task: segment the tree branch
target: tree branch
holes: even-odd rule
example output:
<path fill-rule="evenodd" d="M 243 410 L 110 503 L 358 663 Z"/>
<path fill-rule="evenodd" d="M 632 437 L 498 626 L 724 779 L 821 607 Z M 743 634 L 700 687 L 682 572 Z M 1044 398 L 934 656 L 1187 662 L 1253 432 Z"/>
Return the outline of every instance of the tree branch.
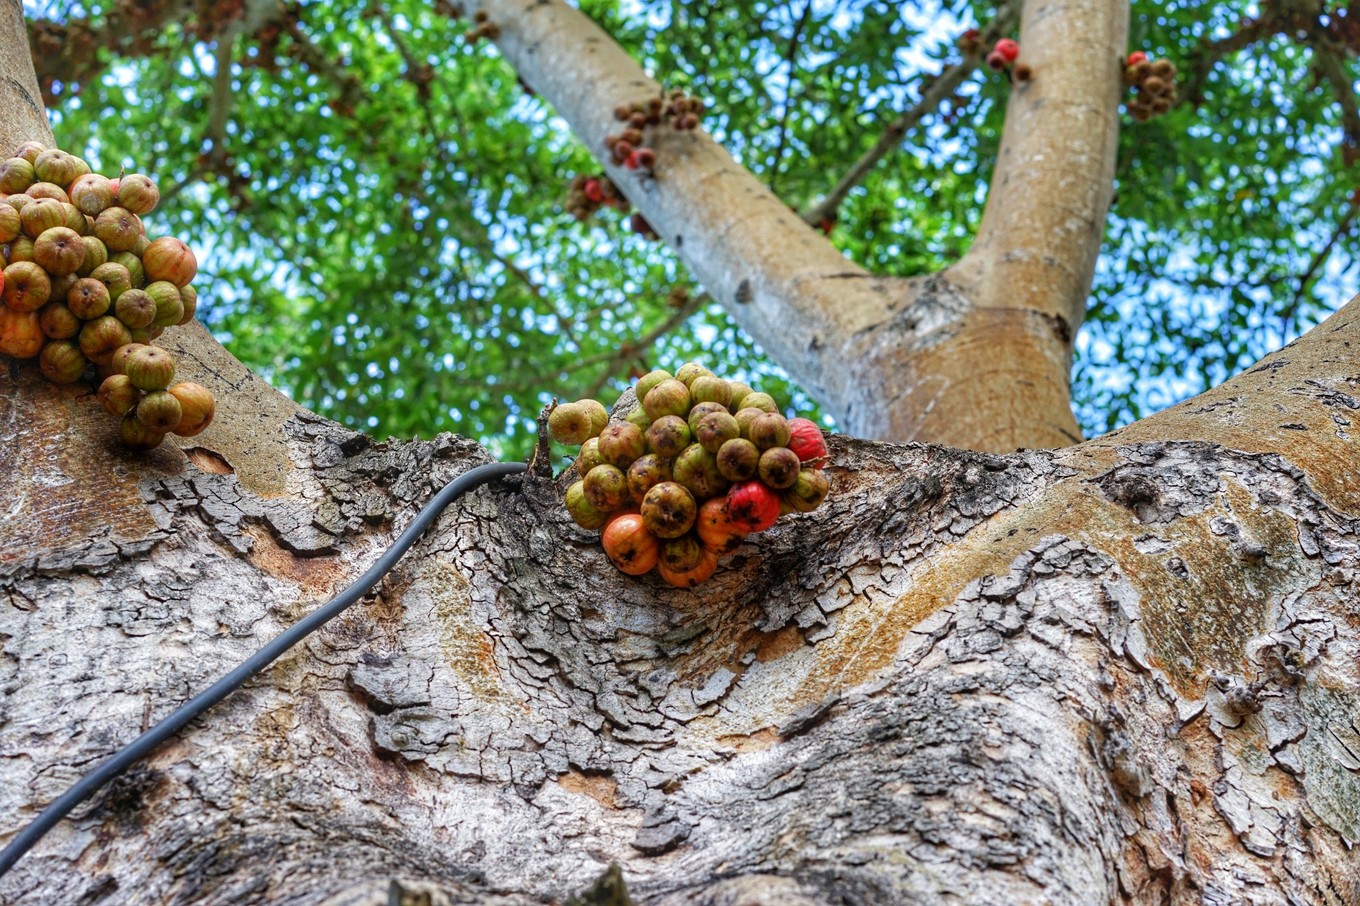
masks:
<path fill-rule="evenodd" d="M 850 193 L 882 159 L 899 147 L 904 137 L 954 93 L 981 63 L 989 46 L 1012 29 L 1018 16 L 1018 2 L 1007 2 L 998 9 L 995 18 L 984 31 L 979 42 L 981 50 L 965 54 L 959 62 L 945 68 L 926 88 L 919 102 L 902 113 L 889 124 L 874 145 L 856 160 L 826 196 L 800 214 L 804 221 L 814 226 L 835 218 L 841 206 Z"/>
<path fill-rule="evenodd" d="M 785 57 L 789 72 L 778 129 L 778 139 L 772 159 L 769 181 L 772 191 L 777 191 L 776 187 L 780 171 L 780 167 L 786 147 L 788 119 L 793 105 L 791 97 L 794 77 L 797 66 L 796 60 L 803 32 L 811 18 L 813 6 L 812 0 L 807 0 L 793 30 Z"/>
<path fill-rule="evenodd" d="M 682 324 L 705 304 L 713 300 L 707 293 L 699 293 L 689 299 L 676 309 L 673 313 L 654 329 L 635 341 L 623 346 L 609 357 L 608 363 L 586 391 L 585 397 L 595 397 L 615 372 L 630 361 L 639 357 L 657 342 Z"/>
<path fill-rule="evenodd" d="M 216 70 L 213 81 L 206 135 L 211 145 L 211 155 L 220 162 L 226 159 L 225 141 L 227 121 L 229 117 L 233 95 L 231 88 L 231 69 L 236 30 L 228 28 L 218 39 L 215 55 Z"/>

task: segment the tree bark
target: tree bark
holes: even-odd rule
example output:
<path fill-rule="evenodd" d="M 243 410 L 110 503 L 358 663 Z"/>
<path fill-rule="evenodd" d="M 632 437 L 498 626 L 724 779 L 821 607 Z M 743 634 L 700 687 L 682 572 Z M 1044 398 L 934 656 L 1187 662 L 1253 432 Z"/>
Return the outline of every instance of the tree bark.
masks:
<path fill-rule="evenodd" d="M 1352 903 L 1360 899 L 1360 693 L 1358 600 L 1360 297 L 1308 335 L 1222 387 L 1126 429 L 1067 449 L 1000 455 L 832 438 L 834 494 L 824 507 L 750 538 L 701 589 L 687 593 L 613 571 L 593 534 L 571 525 L 560 502 L 565 481 L 532 474 L 481 490 L 457 503 L 373 594 L 61 824 L 0 883 L 0 903 L 557 903 L 584 889 L 617 861 L 635 901 L 648 904 L 975 903 Z M 167 333 L 184 375 L 218 394 L 220 418 L 205 434 L 142 456 L 118 451 L 114 426 L 83 390 L 48 385 L 30 365 L 9 364 L 0 388 L 0 843 L 80 775 L 357 576 L 442 483 L 490 456 L 466 438 L 380 444 L 302 411 L 264 385 L 195 326 Z M 38 128 L 15 113 L 12 139 Z"/>
<path fill-rule="evenodd" d="M 1080 440 L 1068 388 L 1073 336 L 1082 321 L 1112 190 L 1128 9 L 1127 0 L 1029 0 L 1019 33 L 1029 80 L 1014 85 L 988 206 L 973 250 L 956 265 L 928 278 L 877 278 L 844 257 L 705 134 L 652 130 L 658 163 L 649 175 L 611 164 L 603 139 L 619 127 L 611 115 L 617 105 L 656 96 L 662 87 L 586 16 L 558 0 L 516 0 L 504 3 L 469 2 L 468 11 L 486 12 L 499 29 L 498 47 L 527 83 L 553 104 L 650 224 L 740 324 L 832 413 L 846 432 L 863 437 L 926 441 L 999 452 L 1066 445 Z"/>
<path fill-rule="evenodd" d="M 392 880 L 460 902 L 560 903 L 618 860 L 635 900 L 646 903 L 935 902 L 1353 902 L 1358 895 L 1360 708 L 1355 415 L 1360 409 L 1360 298 L 1306 337 L 1220 389 L 1123 431 L 1067 450 L 1001 456 L 833 439 L 835 494 L 824 508 L 752 537 L 701 590 L 686 593 L 613 572 L 592 534 L 569 523 L 559 501 L 564 481 L 531 476 L 482 490 L 455 506 L 369 601 L 314 638 L 55 831 L 2 882 L 0 898 L 54 902 L 380 902 Z M 6 448 L 45 464 L 13 501 L 2 539 L 0 840 L 8 837 L 81 773 L 358 574 L 439 484 L 488 456 L 465 439 L 379 444 L 300 411 L 273 423 L 288 458 L 281 488 L 235 467 L 251 454 L 208 444 L 142 459 L 112 453 L 91 426 L 107 420 L 90 402 L 19 367 L 5 379 Z M 44 433 L 51 410 L 67 420 L 65 460 Z M 85 513 L 62 535 L 52 513 Z M 98 498 L 102 520 L 75 503 Z"/>

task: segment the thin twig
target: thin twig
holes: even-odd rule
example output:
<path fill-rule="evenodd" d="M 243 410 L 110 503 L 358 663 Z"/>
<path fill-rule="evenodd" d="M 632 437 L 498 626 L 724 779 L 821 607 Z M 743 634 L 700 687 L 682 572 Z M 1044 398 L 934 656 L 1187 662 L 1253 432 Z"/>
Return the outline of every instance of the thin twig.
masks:
<path fill-rule="evenodd" d="M 950 97 L 982 62 L 984 52 L 966 53 L 960 61 L 944 69 L 926 89 L 919 102 L 892 121 L 873 146 L 854 162 L 846 173 L 822 199 L 801 214 L 802 220 L 814 226 L 834 218 L 841 205 L 849 194 L 880 161 L 899 146 L 906 134 Z M 1019 2 L 1008 2 L 998 9 L 996 16 L 979 39 L 979 47 L 985 48 L 1011 29 L 1018 17 Z"/>
<path fill-rule="evenodd" d="M 651 331 L 633 343 L 622 345 L 619 350 L 608 355 L 609 363 L 586 391 L 585 397 L 590 398 L 597 395 L 617 369 L 650 348 L 660 339 L 682 324 L 712 298 L 705 292 L 701 292 L 684 303 L 664 321 Z"/>
<path fill-rule="evenodd" d="M 1282 316 L 1282 329 L 1286 337 L 1292 328 L 1294 319 L 1310 284 L 1330 256 L 1332 251 L 1341 238 L 1347 234 L 1360 212 L 1360 189 L 1352 195 L 1346 211 L 1336 226 L 1328 240 L 1313 258 L 1309 265 L 1299 277 L 1296 290 L 1289 306 Z"/>
<path fill-rule="evenodd" d="M 788 132 L 788 121 L 793 105 L 792 98 L 794 79 L 797 69 L 797 55 L 804 29 L 810 20 L 813 7 L 812 0 L 807 0 L 792 33 L 785 59 L 788 65 L 788 73 L 784 96 L 784 101 L 778 127 L 778 140 L 772 160 L 770 184 L 772 191 L 775 191 L 780 171 L 780 166 L 786 147 Z"/>

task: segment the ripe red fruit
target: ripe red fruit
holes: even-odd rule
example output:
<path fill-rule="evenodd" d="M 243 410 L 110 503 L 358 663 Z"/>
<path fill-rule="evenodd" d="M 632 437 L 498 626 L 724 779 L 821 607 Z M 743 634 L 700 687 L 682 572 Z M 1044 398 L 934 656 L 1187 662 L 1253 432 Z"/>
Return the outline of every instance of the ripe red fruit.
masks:
<path fill-rule="evenodd" d="M 594 203 L 603 203 L 605 199 L 601 184 L 597 178 L 590 178 L 585 183 L 583 189 L 583 193 L 588 200 Z"/>
<path fill-rule="evenodd" d="M 638 152 L 635 150 L 628 156 L 624 163 L 628 169 L 635 170 L 641 166 Z"/>
<path fill-rule="evenodd" d="M 1132 66 L 1147 61 L 1148 55 L 1142 51 L 1136 51 L 1129 54 L 1127 61 L 1127 65 Z"/>
<path fill-rule="evenodd" d="M 1013 63 L 1018 57 L 1020 50 L 1018 43 L 1012 39 L 1006 38 L 998 40 L 994 47 L 993 53 L 1000 55 L 1006 63 Z"/>
<path fill-rule="evenodd" d="M 997 71 L 1001 70 L 1005 68 L 1006 62 L 1003 56 L 997 52 L 993 51 L 986 58 L 986 64 L 991 69 Z"/>
<path fill-rule="evenodd" d="M 656 158 L 656 152 L 652 149 L 647 147 L 643 147 L 636 150 L 633 156 L 640 167 L 649 169 L 655 164 Z"/>
<path fill-rule="evenodd" d="M 669 585 L 682 589 L 693 588 L 710 578 L 717 568 L 718 555 L 706 547 L 700 546 L 700 554 L 697 564 L 687 569 L 681 570 L 672 570 L 664 560 L 658 560 L 657 571 Z"/>
<path fill-rule="evenodd" d="M 969 28 L 962 34 L 961 39 L 964 41 L 976 41 L 982 36 L 979 30 L 975 28 Z"/>
<path fill-rule="evenodd" d="M 724 498 L 712 498 L 700 506 L 695 524 L 695 531 L 704 547 L 719 555 L 730 553 L 740 546 L 745 536 L 746 532 L 734 524 L 726 510 L 726 502 Z"/>
<path fill-rule="evenodd" d="M 780 514 L 780 498 L 778 493 L 756 478 L 736 485 L 729 490 L 726 500 L 727 513 L 734 526 L 749 533 L 766 530 L 774 524 Z"/>
<path fill-rule="evenodd" d="M 800 461 L 810 467 L 819 469 L 824 468 L 828 452 L 823 435 L 814 422 L 804 418 L 794 418 L 787 421 L 790 437 L 786 445 L 796 453 Z"/>
<path fill-rule="evenodd" d="M 660 552 L 659 540 L 645 527 L 641 514 L 625 513 L 615 517 L 606 525 L 602 537 L 602 546 L 616 567 L 626 574 L 637 576 L 647 573 L 657 564 Z"/>

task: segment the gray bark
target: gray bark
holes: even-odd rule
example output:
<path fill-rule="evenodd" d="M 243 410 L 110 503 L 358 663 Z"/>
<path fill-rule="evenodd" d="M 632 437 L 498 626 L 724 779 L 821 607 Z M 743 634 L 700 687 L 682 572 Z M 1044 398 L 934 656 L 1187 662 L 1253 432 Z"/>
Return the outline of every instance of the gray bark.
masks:
<path fill-rule="evenodd" d="M 591 534 L 571 525 L 560 504 L 561 481 L 532 475 L 481 490 L 454 506 L 371 599 L 319 634 L 55 830 L 0 885 L 0 901 L 66 903 L 380 903 L 400 884 L 407 902 L 561 903 L 618 861 L 636 903 L 1355 903 L 1360 759 L 1354 415 L 1358 302 L 1302 343 L 1199 403 L 1198 427 L 1273 392 L 1294 402 L 1278 434 L 1300 437 L 1294 452 L 1228 448 L 1184 435 L 1172 409 L 1157 441 L 1131 432 L 1062 451 L 995 456 L 932 446 L 833 441 L 835 493 L 824 508 L 753 537 L 693 593 L 615 573 Z M 200 446 L 139 460 L 72 435 L 83 474 L 56 456 L 10 505 L 0 540 L 0 841 L 83 772 L 359 574 L 438 486 L 488 455 L 466 439 L 380 444 L 300 411 L 278 423 L 290 463 L 282 493 Z M 33 447 L 25 432 L 59 399 L 81 420 L 95 408 L 19 367 L 6 376 L 0 412 L 8 443 Z M 113 502 L 66 537 L 41 529 L 60 496 L 99 501 L 98 471 L 132 477 L 138 498 Z"/>

